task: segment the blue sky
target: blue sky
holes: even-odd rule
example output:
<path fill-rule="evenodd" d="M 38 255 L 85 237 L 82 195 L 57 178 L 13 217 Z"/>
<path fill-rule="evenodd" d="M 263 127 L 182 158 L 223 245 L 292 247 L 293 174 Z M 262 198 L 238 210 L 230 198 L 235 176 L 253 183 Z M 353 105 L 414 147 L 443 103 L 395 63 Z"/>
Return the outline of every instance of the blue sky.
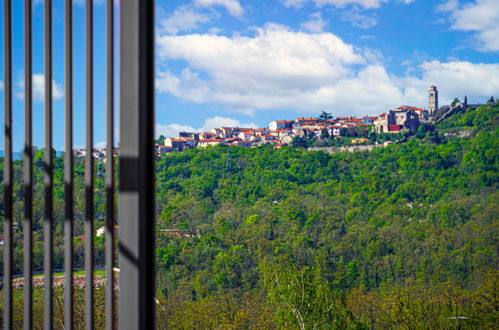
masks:
<path fill-rule="evenodd" d="M 265 127 L 272 119 L 290 119 L 300 116 L 316 115 L 323 110 L 339 115 L 374 115 L 404 104 L 427 107 L 427 88 L 434 83 L 439 87 L 441 104 L 447 103 L 455 97 L 463 98 L 466 94 L 470 102 L 483 102 L 493 94 L 499 94 L 499 1 L 495 0 L 266 0 L 198 0 L 168 1 L 156 0 L 156 134 L 175 135 L 180 130 L 205 130 L 224 125 L 254 126 Z M 54 0 L 53 18 L 54 34 L 54 145 L 60 151 L 63 147 L 64 70 L 63 65 L 63 0 Z M 74 5 L 74 66 L 75 146 L 84 145 L 84 6 L 80 0 Z M 105 110 L 105 7 L 101 1 L 95 1 L 95 71 L 95 143 L 104 142 Z M 23 107 L 22 92 L 24 59 L 23 40 L 23 1 L 14 1 L 14 118 L 15 150 L 21 150 L 23 141 Z M 35 123 L 34 144 L 43 145 L 43 20 L 43 4 L 41 0 L 34 4 L 34 53 Z M 0 57 L 3 63 L 3 39 Z M 3 78 L 3 64 L 0 73 Z"/>

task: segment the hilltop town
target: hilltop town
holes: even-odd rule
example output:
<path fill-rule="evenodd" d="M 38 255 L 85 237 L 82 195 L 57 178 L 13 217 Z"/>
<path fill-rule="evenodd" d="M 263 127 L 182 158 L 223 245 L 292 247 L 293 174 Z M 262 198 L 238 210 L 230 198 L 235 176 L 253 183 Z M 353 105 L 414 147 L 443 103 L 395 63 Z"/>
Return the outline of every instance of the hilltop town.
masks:
<path fill-rule="evenodd" d="M 225 127 L 215 128 L 207 132 L 180 132 L 177 137 L 169 137 L 159 140 L 155 147 L 158 154 L 167 153 L 174 151 L 181 151 L 194 148 L 204 148 L 221 144 L 230 146 L 253 147 L 270 144 L 277 148 L 288 145 L 299 145 L 305 139 L 312 141 L 319 141 L 339 139 L 347 137 L 351 144 L 373 144 L 382 142 L 369 139 L 369 133 L 386 135 L 383 143 L 390 143 L 390 137 L 385 134 L 407 133 L 416 132 L 421 124 L 431 121 L 435 112 L 438 108 L 438 91 L 435 86 L 431 86 L 428 92 L 428 109 L 405 105 L 388 111 L 377 116 L 366 116 L 359 118 L 350 116 L 346 117 L 335 117 L 330 113 L 323 111 L 319 117 L 300 117 L 293 120 L 272 120 L 266 128 Z"/>
<path fill-rule="evenodd" d="M 339 147 L 352 146 L 384 146 L 401 139 L 408 134 L 415 133 L 420 127 L 436 120 L 437 112 L 445 110 L 437 115 L 442 118 L 454 111 L 468 106 L 466 96 L 464 102 L 456 101 L 450 106 L 438 108 L 438 91 L 436 86 L 431 86 L 428 91 L 428 109 L 404 105 L 375 116 L 366 116 L 359 118 L 351 116 L 345 117 L 335 117 L 330 113 L 323 111 L 319 117 L 300 117 L 293 120 L 272 120 L 266 128 L 224 127 L 214 128 L 210 131 L 202 132 L 181 132 L 175 137 L 167 137 L 161 136 L 155 143 L 155 151 L 158 156 L 176 151 L 182 151 L 197 148 L 204 148 L 221 144 L 229 146 L 249 147 L 255 147 L 263 145 L 271 145 L 277 149 L 287 145 L 309 147 L 328 147 L 335 146 Z M 94 148 L 92 152 L 95 159 L 106 159 L 106 150 Z M 87 154 L 85 149 L 74 150 L 75 157 L 83 157 Z M 119 152 L 119 146 L 112 151 L 116 156 Z"/>

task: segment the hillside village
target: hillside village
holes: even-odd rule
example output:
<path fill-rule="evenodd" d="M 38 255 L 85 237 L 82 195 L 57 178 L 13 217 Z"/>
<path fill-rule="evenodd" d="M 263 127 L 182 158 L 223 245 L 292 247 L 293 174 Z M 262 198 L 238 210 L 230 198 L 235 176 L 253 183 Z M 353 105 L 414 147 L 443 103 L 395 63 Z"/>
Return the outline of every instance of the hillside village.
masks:
<path fill-rule="evenodd" d="M 421 122 L 429 121 L 429 112 L 423 109 L 407 106 L 403 106 L 377 116 L 366 116 L 361 118 L 351 117 L 337 117 L 330 119 L 325 118 L 301 117 L 294 120 L 275 120 L 270 122 L 268 128 L 257 128 L 225 127 L 215 128 L 208 132 L 180 132 L 178 137 L 165 138 L 164 145 L 156 144 L 157 153 L 187 150 L 198 147 L 202 148 L 223 144 L 231 146 L 254 147 L 267 144 L 274 144 L 276 148 L 291 144 L 295 137 L 321 139 L 345 136 L 349 130 L 362 127 L 371 128 L 378 133 L 399 133 L 407 130 L 412 132 L 417 130 Z M 353 143 L 368 143 L 369 139 L 363 138 L 353 139 Z M 326 113 L 324 117 L 330 115 Z"/>
<path fill-rule="evenodd" d="M 361 118 L 353 117 L 333 117 L 330 113 L 324 112 L 318 117 L 300 117 L 293 120 L 272 120 L 266 128 L 225 127 L 215 128 L 208 132 L 180 132 L 178 136 L 165 138 L 163 144 L 158 143 L 155 147 L 157 154 L 168 153 L 174 151 L 181 151 L 194 148 L 204 148 L 221 144 L 232 146 L 255 147 L 271 143 L 276 148 L 292 144 L 293 140 L 297 138 L 303 138 L 317 140 L 340 138 L 346 136 L 357 137 L 351 140 L 351 144 L 371 144 L 376 143 L 356 132 L 361 131 L 382 134 L 389 133 L 416 132 L 420 125 L 431 120 L 434 113 L 438 108 L 438 92 L 436 86 L 431 86 L 428 93 L 428 110 L 412 106 L 404 105 L 377 116 L 365 116 Z"/>
<path fill-rule="evenodd" d="M 371 146 L 386 145 L 407 133 L 415 133 L 420 126 L 433 121 L 436 113 L 439 109 L 438 102 L 438 91 L 436 86 L 430 86 L 428 93 L 428 109 L 405 105 L 388 111 L 377 116 L 366 116 L 359 118 L 350 116 L 346 117 L 335 117 L 331 114 L 324 111 L 319 117 L 300 117 L 293 120 L 272 120 L 266 128 L 226 127 L 213 128 L 210 132 L 179 132 L 178 137 L 162 137 L 156 141 L 155 151 L 158 156 L 176 151 L 182 151 L 195 148 L 204 148 L 221 144 L 229 146 L 254 147 L 265 145 L 273 145 L 275 149 L 290 145 L 296 145 L 296 139 L 306 144 L 305 140 L 314 142 L 342 140 L 347 145 L 366 145 Z M 106 150 L 94 148 L 92 152 L 95 159 L 106 159 Z M 458 102 L 447 110 L 451 111 L 467 105 L 466 97 L 464 102 Z M 85 149 L 74 150 L 75 157 L 83 157 L 87 154 Z M 115 155 L 119 154 L 119 146 L 112 151 Z M 383 136 L 383 139 L 373 138 Z"/>

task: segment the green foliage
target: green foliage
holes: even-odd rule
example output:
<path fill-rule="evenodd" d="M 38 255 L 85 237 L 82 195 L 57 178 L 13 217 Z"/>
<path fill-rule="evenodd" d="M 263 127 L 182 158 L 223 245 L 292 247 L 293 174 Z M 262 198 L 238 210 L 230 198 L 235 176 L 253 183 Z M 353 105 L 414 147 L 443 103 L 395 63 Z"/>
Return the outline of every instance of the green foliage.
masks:
<path fill-rule="evenodd" d="M 458 98 L 454 98 L 453 103 L 452 101 L 451 106 L 455 106 L 456 104 L 460 102 L 460 100 Z"/>
<path fill-rule="evenodd" d="M 319 117 L 319 119 L 325 123 L 329 120 L 331 120 L 333 118 L 332 114 L 325 111 L 322 111 Z"/>
<path fill-rule="evenodd" d="M 450 328 L 449 317 L 459 314 L 470 318 L 462 323 L 470 328 L 493 328 L 497 321 L 497 259 L 497 236 L 499 231 L 498 176 L 499 145 L 498 108 L 496 104 L 458 112 L 437 125 L 424 126 L 407 142 L 363 152 L 329 154 L 305 149 L 310 140 L 298 138 L 293 143 L 304 148 L 243 148 L 219 146 L 203 150 L 197 149 L 162 156 L 156 163 L 156 192 L 158 229 L 169 229 L 168 234 L 157 235 L 157 265 L 158 323 L 170 328 L 367 328 Z M 55 268 L 62 267 L 63 173 L 61 158 L 55 161 L 55 228 Z M 83 235 L 83 161 L 75 159 L 75 236 Z M 36 270 L 42 267 L 42 185 L 37 185 L 35 191 L 35 217 L 34 262 Z M 96 175 L 96 216 L 98 225 L 105 220 L 102 178 Z M 22 224 L 23 214 L 21 184 L 16 180 L 15 220 Z M 22 240 L 19 232 L 15 238 L 15 272 L 22 271 Z M 83 262 L 83 240 L 75 237 L 75 261 L 78 266 Z M 103 239 L 96 238 L 97 260 L 102 259 Z M 35 182 L 42 182 L 43 167 L 35 167 Z M 14 169 L 20 174 L 21 164 L 18 160 Z"/>
<path fill-rule="evenodd" d="M 160 237 L 158 248 L 175 247 L 175 262 L 163 269 L 162 285 L 168 288 L 168 297 L 182 297 L 184 306 L 197 311 L 196 301 L 217 295 L 224 296 L 228 291 L 257 296 L 266 295 L 268 306 L 274 313 L 273 326 L 280 328 L 332 328 L 405 327 L 412 322 L 419 327 L 448 327 L 451 310 L 440 303 L 445 296 L 442 285 L 452 282 L 468 300 L 459 306 L 461 313 L 471 314 L 480 298 L 472 294 L 477 286 L 477 278 L 496 269 L 497 253 L 494 238 L 498 232 L 497 183 L 498 146 L 497 108 L 484 106 L 446 119 L 436 127 L 430 124 L 423 126 L 410 141 L 367 152 L 326 154 L 299 148 L 214 148 L 207 150 L 193 150 L 165 156 L 158 160 L 158 211 L 165 226 L 198 229 L 200 234 L 189 237 Z M 473 322 L 482 326 L 493 324 L 490 310 L 485 308 L 475 314 Z M 473 131 L 467 138 L 448 138 L 445 130 L 463 128 Z M 306 288 L 305 303 L 300 305 L 298 292 L 301 287 Z M 306 139 L 296 138 L 294 143 L 304 146 Z M 328 311 L 328 302 L 334 302 Z"/>

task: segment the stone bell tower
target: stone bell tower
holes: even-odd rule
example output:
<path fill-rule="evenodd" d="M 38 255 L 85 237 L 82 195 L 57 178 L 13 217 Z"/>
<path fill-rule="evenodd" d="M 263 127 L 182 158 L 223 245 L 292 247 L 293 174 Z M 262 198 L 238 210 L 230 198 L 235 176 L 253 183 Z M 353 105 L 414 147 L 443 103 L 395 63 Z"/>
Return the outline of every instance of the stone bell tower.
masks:
<path fill-rule="evenodd" d="M 429 104 L 428 109 L 430 113 L 430 116 L 433 117 L 436 110 L 438 110 L 438 92 L 437 87 L 432 85 L 429 90 Z"/>

